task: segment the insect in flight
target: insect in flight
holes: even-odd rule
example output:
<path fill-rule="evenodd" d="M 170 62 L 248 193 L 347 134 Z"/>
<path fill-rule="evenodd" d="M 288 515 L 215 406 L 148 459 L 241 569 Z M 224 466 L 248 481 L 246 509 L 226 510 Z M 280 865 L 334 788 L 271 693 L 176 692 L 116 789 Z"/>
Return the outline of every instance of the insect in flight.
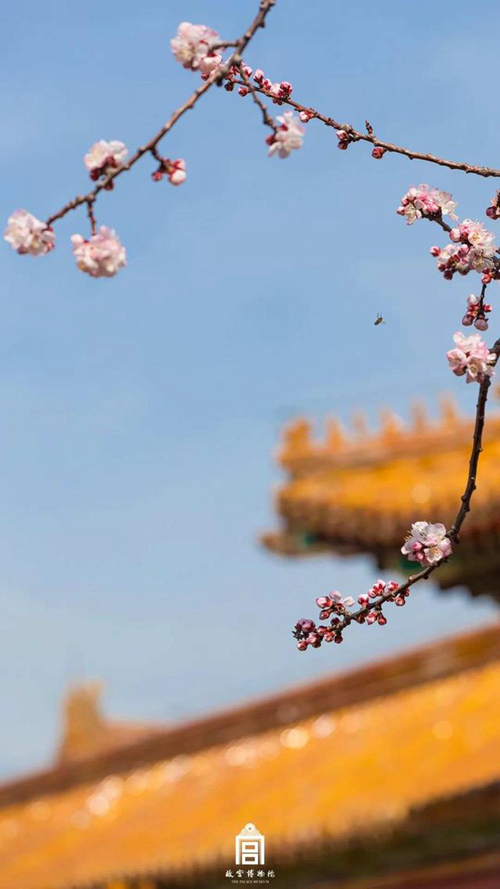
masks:
<path fill-rule="evenodd" d="M 377 326 L 383 323 L 385 324 L 386 323 L 383 317 L 380 313 L 377 313 L 377 315 L 374 325 Z"/>

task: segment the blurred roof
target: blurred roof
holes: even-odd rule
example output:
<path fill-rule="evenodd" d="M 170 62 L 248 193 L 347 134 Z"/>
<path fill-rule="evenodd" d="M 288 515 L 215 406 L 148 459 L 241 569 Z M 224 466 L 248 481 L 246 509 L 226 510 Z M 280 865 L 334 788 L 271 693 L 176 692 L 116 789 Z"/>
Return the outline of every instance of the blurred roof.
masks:
<path fill-rule="evenodd" d="M 340 553 L 369 552 L 376 556 L 380 567 L 396 567 L 400 561 L 400 547 L 413 521 L 420 519 L 443 522 L 448 528 L 452 524 L 464 489 L 472 437 L 473 419 L 460 416 L 453 401 L 447 397 L 442 400 L 439 420 L 430 421 L 421 403 L 413 405 L 411 423 L 406 425 L 390 411 L 383 411 L 379 430 L 371 432 L 362 414 L 354 415 L 352 434 L 347 434 L 336 420 L 327 420 L 324 441 L 314 440 L 310 422 L 300 418 L 285 427 L 277 458 L 288 477 L 276 495 L 276 508 L 281 520 L 279 530 L 262 534 L 262 542 L 270 550 L 285 555 L 309 555 L 332 549 Z M 451 561 L 442 567 L 435 579 L 444 588 L 464 584 L 474 593 L 487 593 L 500 597 L 500 550 L 498 546 L 500 531 L 500 419 L 499 413 L 489 415 L 479 473 L 480 481 L 474 495 L 473 506 L 461 533 L 461 546 Z"/>
<path fill-rule="evenodd" d="M 274 849 L 295 848 L 327 836 L 339 839 L 403 822 L 412 809 L 442 798 L 453 797 L 500 780 L 500 625 L 481 631 L 452 638 L 364 668 L 297 688 L 249 705 L 161 731 L 156 726 L 151 735 L 79 760 L 59 761 L 55 768 L 0 786 L 0 889 L 57 889 L 122 876 L 145 875 L 153 871 L 189 874 L 194 867 L 220 861 L 231 867 L 234 857 L 234 835 L 251 820 L 267 838 L 269 861 Z"/>

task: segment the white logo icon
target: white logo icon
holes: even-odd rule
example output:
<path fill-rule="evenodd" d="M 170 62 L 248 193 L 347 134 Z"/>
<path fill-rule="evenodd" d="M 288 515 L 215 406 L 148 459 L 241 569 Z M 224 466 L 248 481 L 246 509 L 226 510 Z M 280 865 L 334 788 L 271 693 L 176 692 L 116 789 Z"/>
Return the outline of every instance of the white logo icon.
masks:
<path fill-rule="evenodd" d="M 254 824 L 248 823 L 236 837 L 236 841 L 235 845 L 236 851 L 235 860 L 237 865 L 263 865 L 265 862 L 265 838 L 257 829 Z"/>

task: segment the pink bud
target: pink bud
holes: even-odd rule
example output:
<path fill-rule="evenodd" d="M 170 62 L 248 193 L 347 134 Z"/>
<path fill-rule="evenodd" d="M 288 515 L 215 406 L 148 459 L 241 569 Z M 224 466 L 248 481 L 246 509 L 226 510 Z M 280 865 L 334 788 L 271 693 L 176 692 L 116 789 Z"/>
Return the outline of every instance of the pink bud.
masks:
<path fill-rule="evenodd" d="M 488 324 L 487 320 L 483 317 L 480 317 L 475 320 L 474 324 L 475 328 L 479 330 L 484 331 L 488 329 Z"/>
<path fill-rule="evenodd" d="M 238 90 L 238 94 L 243 97 L 247 95 L 249 91 L 247 87 L 243 86 L 240 86 Z"/>
<path fill-rule="evenodd" d="M 257 69 L 255 72 L 253 80 L 259 85 L 262 85 L 264 78 L 264 73 L 261 69 Z"/>
<path fill-rule="evenodd" d="M 375 146 L 372 152 L 372 157 L 375 159 L 380 159 L 384 156 L 386 149 L 380 146 Z"/>
<path fill-rule="evenodd" d="M 358 602 L 362 607 L 366 607 L 368 605 L 369 601 L 369 597 L 367 594 L 363 594 L 358 597 Z"/>
<path fill-rule="evenodd" d="M 330 606 L 332 601 L 330 597 L 322 596 L 323 597 L 318 597 L 316 600 L 316 605 L 320 608 L 325 608 Z"/>
<path fill-rule="evenodd" d="M 199 69 L 201 74 L 205 76 L 205 77 L 209 75 L 221 65 L 222 61 L 222 56 L 218 53 L 213 53 L 204 57 L 199 63 Z"/>
<path fill-rule="evenodd" d="M 301 640 L 297 642 L 297 649 L 301 651 L 305 651 L 307 649 L 308 645 L 306 641 L 305 640 Z"/>

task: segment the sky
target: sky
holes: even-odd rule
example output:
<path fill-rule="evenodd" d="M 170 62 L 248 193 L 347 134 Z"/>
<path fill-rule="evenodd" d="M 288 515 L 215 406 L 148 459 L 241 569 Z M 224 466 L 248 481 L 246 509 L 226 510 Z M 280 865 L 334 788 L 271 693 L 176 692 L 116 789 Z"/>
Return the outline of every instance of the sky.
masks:
<path fill-rule="evenodd" d="M 451 391 L 470 414 L 476 392 L 449 374 L 444 356 L 474 284 L 442 280 L 428 252 L 437 234 L 424 224 L 408 228 L 394 211 L 408 187 L 423 181 L 453 191 L 461 216 L 481 219 L 495 189 L 493 183 L 391 155 L 376 163 L 364 144 L 339 153 L 334 132 L 311 122 L 303 149 L 287 159 L 268 158 L 260 118 L 250 100 L 213 89 L 164 141 L 164 153 L 187 161 L 188 180 L 181 188 L 151 182 L 152 164 L 146 158 L 98 200 L 98 222 L 116 228 L 128 251 L 128 266 L 113 280 L 93 280 L 76 270 L 68 241 L 72 232 L 88 233 L 85 212 L 77 210 L 56 225 L 57 249 L 47 258 L 18 257 L 5 243 L 1 251 L 0 409 L 0 778 L 48 764 L 58 743 L 60 698 L 70 682 L 101 677 L 105 684 L 106 711 L 115 717 L 168 722 L 183 719 L 368 661 L 390 652 L 495 619 L 497 608 L 458 591 L 443 595 L 427 585 L 381 629 L 354 628 L 344 645 L 299 654 L 289 632 L 297 617 L 315 615 L 314 598 L 334 588 L 356 596 L 375 579 L 370 560 L 326 557 L 290 562 L 262 551 L 258 533 L 274 527 L 272 491 L 282 478 L 271 457 L 284 419 L 303 413 L 318 421 L 329 411 L 347 421 L 352 408 L 367 408 L 372 424 L 385 403 L 407 418 L 411 398 L 423 395 L 434 412 L 439 392 Z M 168 44 L 181 20 L 210 24 L 229 40 L 241 34 L 256 12 L 253 0 L 163 0 L 68 3 L 64 0 L 3 5 L 0 19 L 2 219 L 21 206 L 43 219 L 89 186 L 81 157 L 98 138 L 123 140 L 132 150 L 151 136 L 199 82 L 173 60 Z M 244 57 L 274 80 L 291 80 L 297 100 L 360 127 L 368 117 L 377 135 L 414 148 L 499 167 L 498 135 L 491 114 L 491 85 L 496 83 L 498 3 L 455 1 L 452 15 L 437 15 L 435 2 L 399 3 L 280 0 Z M 377 311 L 388 323 L 374 328 Z"/>

